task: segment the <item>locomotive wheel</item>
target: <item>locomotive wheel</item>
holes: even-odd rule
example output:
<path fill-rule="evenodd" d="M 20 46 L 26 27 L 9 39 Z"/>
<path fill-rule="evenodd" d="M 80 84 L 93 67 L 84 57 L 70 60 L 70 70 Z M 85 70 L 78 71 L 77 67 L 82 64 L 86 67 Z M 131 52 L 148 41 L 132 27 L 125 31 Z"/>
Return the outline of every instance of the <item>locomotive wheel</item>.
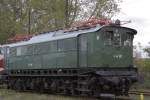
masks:
<path fill-rule="evenodd" d="M 111 81 L 111 77 L 101 77 L 97 75 L 88 73 L 88 75 L 82 75 L 73 77 L 67 76 L 68 77 L 64 76 L 50 77 L 49 76 L 39 77 L 35 76 L 31 77 L 27 76 L 23 77 L 9 77 L 8 88 L 13 89 L 14 89 L 17 91 L 22 91 L 31 90 L 31 91 L 43 93 L 43 92 L 57 94 L 73 95 L 84 96 L 90 96 L 99 97 L 101 93 L 112 93 L 116 95 L 128 95 L 128 91 L 131 83 L 128 78 L 129 83 L 128 81 L 127 83 L 127 79 L 123 78 L 126 80 L 122 81 L 117 81 L 121 83 L 116 84 Z"/>

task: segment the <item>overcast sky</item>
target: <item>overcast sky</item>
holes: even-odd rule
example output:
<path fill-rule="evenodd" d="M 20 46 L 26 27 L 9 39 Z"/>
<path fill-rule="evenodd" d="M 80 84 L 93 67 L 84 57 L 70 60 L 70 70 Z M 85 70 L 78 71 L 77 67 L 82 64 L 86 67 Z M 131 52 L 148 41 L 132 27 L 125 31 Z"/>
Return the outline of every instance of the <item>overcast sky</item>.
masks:
<path fill-rule="evenodd" d="M 121 0 L 124 2 L 120 3 L 121 12 L 114 17 L 115 19 L 117 18 L 121 20 L 126 21 L 131 20 L 131 23 L 124 25 L 135 29 L 139 32 L 138 33 L 135 37 L 134 42 L 134 44 L 138 44 L 136 43 L 139 42 L 143 45 L 145 46 L 149 44 L 147 43 L 150 42 L 150 0 Z"/>

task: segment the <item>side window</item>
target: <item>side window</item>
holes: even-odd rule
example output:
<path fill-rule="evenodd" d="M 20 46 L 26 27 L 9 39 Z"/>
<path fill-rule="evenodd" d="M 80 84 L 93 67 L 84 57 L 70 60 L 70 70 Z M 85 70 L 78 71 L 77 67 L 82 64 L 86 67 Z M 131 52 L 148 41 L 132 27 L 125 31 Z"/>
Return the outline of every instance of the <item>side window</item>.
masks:
<path fill-rule="evenodd" d="M 0 59 L 1 61 L 4 57 L 3 48 L 0 47 Z"/>
<path fill-rule="evenodd" d="M 65 51 L 65 40 L 58 40 L 58 51 Z"/>
<path fill-rule="evenodd" d="M 21 46 L 23 47 L 12 48 L 10 51 L 11 56 L 12 55 L 21 56 L 22 55 L 26 55 L 27 53 L 27 46 Z M 16 51 L 16 52 L 15 53 L 15 51 Z"/>
<path fill-rule="evenodd" d="M 103 33 L 104 45 L 112 45 L 113 43 L 113 34 L 114 36 L 113 31 L 106 31 Z"/>
<path fill-rule="evenodd" d="M 41 43 L 36 46 L 37 48 L 37 52 L 38 54 L 45 53 L 49 52 L 50 44 L 49 42 L 43 42 L 45 43 Z M 36 52 L 36 47 L 35 50 Z"/>
<path fill-rule="evenodd" d="M 74 38 L 72 38 L 70 39 L 58 40 L 58 51 L 65 51 L 76 50 L 76 39 Z"/>
<path fill-rule="evenodd" d="M 45 42 L 37 44 L 35 44 L 34 50 L 34 54 L 39 54 L 51 52 L 56 52 L 57 50 L 57 41 L 48 41 L 50 42 Z"/>
<path fill-rule="evenodd" d="M 10 56 L 16 56 L 16 48 L 10 48 Z"/>
<path fill-rule="evenodd" d="M 6 50 L 6 54 L 9 55 L 10 53 L 10 48 L 7 48 Z"/>
<path fill-rule="evenodd" d="M 27 53 L 27 46 L 23 46 L 22 48 L 21 46 L 21 55 L 26 55 Z"/>
<path fill-rule="evenodd" d="M 41 49 L 40 45 L 42 44 L 35 44 L 34 53 L 35 54 L 40 54 L 41 50 Z"/>
<path fill-rule="evenodd" d="M 66 48 L 68 50 L 76 50 L 77 47 L 76 44 L 77 46 L 76 41 L 77 43 L 76 38 L 71 38 L 73 39 L 69 39 L 65 42 L 67 42 L 66 45 L 67 43 Z M 68 46 L 67 47 L 67 45 L 68 45 Z"/>
<path fill-rule="evenodd" d="M 16 52 L 16 56 L 21 56 L 21 47 L 17 47 Z"/>
<path fill-rule="evenodd" d="M 27 48 L 27 53 L 28 55 L 32 55 L 34 52 L 34 46 L 32 45 L 28 45 Z"/>
<path fill-rule="evenodd" d="M 35 44 L 34 50 L 34 54 L 39 54 L 46 53 L 50 51 L 50 42 L 42 42 L 44 43 Z"/>

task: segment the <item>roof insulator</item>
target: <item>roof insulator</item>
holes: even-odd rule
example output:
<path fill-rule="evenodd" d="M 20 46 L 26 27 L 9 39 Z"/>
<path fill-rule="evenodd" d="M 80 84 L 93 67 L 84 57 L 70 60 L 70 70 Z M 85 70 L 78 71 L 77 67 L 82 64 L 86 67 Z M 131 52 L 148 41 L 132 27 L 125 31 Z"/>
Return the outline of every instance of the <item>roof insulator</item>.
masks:
<path fill-rule="evenodd" d="M 121 23 L 119 19 L 118 18 L 115 22 L 115 26 L 116 25 L 120 26 Z"/>

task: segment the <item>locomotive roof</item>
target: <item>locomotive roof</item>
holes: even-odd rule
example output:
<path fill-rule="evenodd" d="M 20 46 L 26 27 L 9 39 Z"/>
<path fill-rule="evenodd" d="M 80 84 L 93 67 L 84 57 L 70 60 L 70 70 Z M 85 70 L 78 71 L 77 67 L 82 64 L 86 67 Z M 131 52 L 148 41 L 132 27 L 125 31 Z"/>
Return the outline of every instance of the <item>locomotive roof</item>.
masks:
<path fill-rule="evenodd" d="M 82 29 L 71 31 L 60 30 L 51 32 L 48 32 L 44 34 L 39 34 L 41 35 L 34 36 L 31 38 L 29 39 L 31 40 L 18 42 L 17 43 L 7 44 L 5 46 L 13 47 L 25 45 L 36 43 L 38 43 L 50 41 L 56 40 L 69 38 L 76 37 L 80 34 L 92 32 L 98 31 L 102 26 L 101 25 L 97 25 L 94 27 L 83 29 Z"/>
<path fill-rule="evenodd" d="M 91 27 L 83 29 L 78 29 L 69 31 L 61 30 L 51 32 L 47 32 L 47 33 L 34 36 L 28 40 L 27 41 L 23 41 L 15 43 L 3 45 L 3 47 L 7 46 L 9 47 L 13 47 L 27 45 L 31 44 L 44 42 L 63 39 L 69 38 L 76 37 L 80 34 L 88 33 L 91 32 L 95 32 L 99 30 L 103 27 L 106 27 L 107 25 L 105 26 L 97 24 L 95 27 Z M 131 29 L 130 30 L 134 31 L 134 34 L 138 33 L 136 31 L 136 30 L 130 28 L 124 27 L 123 28 Z"/>

